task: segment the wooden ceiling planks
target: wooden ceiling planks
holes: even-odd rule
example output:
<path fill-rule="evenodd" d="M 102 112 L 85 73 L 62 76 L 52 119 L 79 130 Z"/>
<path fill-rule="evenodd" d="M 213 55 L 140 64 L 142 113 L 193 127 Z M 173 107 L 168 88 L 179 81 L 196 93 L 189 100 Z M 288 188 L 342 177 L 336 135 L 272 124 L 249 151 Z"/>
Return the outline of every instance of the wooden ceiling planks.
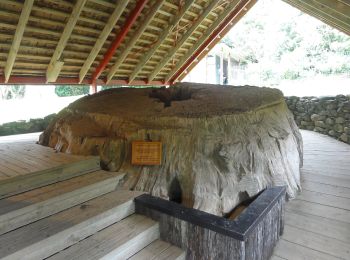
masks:
<path fill-rule="evenodd" d="M 349 35 L 350 35 L 350 0 L 311 0 L 307 1 L 299 0 L 282 0 L 285 2 L 316 18 L 333 27 Z"/>
<path fill-rule="evenodd" d="M 0 0 L 0 84 L 22 82 L 40 84 L 49 82 L 63 84 L 91 84 L 94 73 L 110 49 L 111 44 L 125 27 L 129 15 L 140 0 L 72 0 Z M 100 72 L 101 76 L 97 81 L 98 84 L 167 84 L 182 78 L 215 44 L 249 9 L 257 0 L 149 0 L 139 16 L 135 21 L 116 51 L 105 64 L 105 69 Z M 282 0 L 316 17 L 350 35 L 350 0 Z M 235 17 L 228 25 L 225 18 L 235 12 Z M 225 29 L 217 33 L 218 26 Z M 218 35 L 212 35 L 215 31 Z"/>

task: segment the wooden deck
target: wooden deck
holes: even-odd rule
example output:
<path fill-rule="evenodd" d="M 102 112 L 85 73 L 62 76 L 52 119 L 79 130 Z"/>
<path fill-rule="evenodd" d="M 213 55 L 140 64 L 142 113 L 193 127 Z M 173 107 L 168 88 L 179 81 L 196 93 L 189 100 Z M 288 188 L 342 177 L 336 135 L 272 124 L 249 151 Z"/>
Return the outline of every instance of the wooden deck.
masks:
<path fill-rule="evenodd" d="M 329 137 L 309 131 L 302 131 L 304 142 L 304 166 L 302 170 L 302 192 L 297 198 L 286 205 L 285 226 L 284 234 L 275 249 L 271 260 L 288 259 L 292 260 L 303 259 L 350 259 L 350 145 L 335 140 Z M 38 136 L 36 134 L 0 138 L 0 183 L 9 179 L 62 165 L 82 161 L 88 157 L 76 156 L 56 153 L 53 149 L 34 144 Z"/>
<path fill-rule="evenodd" d="M 72 155 L 61 153 L 57 153 L 54 149 L 36 144 L 40 133 L 35 133 L 33 134 L 29 134 L 0 137 L 0 181 L 22 175 L 24 175 L 60 166 L 60 165 L 74 163 L 83 160 L 89 157 Z"/>
<path fill-rule="evenodd" d="M 293 260 L 302 259 L 325 259 L 329 260 L 334 259 L 350 259 L 350 145 L 335 140 L 327 136 L 308 131 L 302 131 L 304 142 L 304 166 L 302 172 L 302 192 L 295 200 L 291 201 L 286 205 L 285 226 L 285 231 L 274 252 L 272 260 L 289 259 Z"/>
<path fill-rule="evenodd" d="M 25 191 L 47 185 L 62 180 L 78 176 L 85 173 L 99 169 L 99 158 L 95 156 L 80 156 L 58 153 L 54 149 L 36 144 L 38 139 L 39 133 L 34 134 L 29 134 L 4 137 L 0 137 L 0 198 L 7 197 Z"/>

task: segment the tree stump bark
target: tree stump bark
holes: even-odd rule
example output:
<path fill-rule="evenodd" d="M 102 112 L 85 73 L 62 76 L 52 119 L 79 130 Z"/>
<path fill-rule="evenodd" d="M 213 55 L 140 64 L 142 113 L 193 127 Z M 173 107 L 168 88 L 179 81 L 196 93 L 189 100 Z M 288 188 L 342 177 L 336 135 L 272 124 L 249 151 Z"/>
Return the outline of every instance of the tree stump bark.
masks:
<path fill-rule="evenodd" d="M 123 88 L 106 90 L 91 96 L 87 96 L 73 103 L 61 111 L 40 138 L 40 143 L 54 148 L 62 152 L 85 155 L 100 155 L 102 166 L 108 170 L 126 172 L 123 186 L 132 189 L 146 191 L 153 195 L 168 199 L 175 199 L 185 205 L 218 215 L 225 215 L 241 202 L 270 186 L 287 185 L 287 195 L 292 198 L 300 189 L 300 168 L 302 164 L 302 139 L 292 115 L 286 106 L 283 95 L 279 90 L 246 86 L 239 87 L 186 83 L 181 83 L 167 89 L 163 88 L 159 89 L 151 88 L 141 89 Z M 158 166 L 136 166 L 131 164 L 131 141 L 149 139 L 161 142 L 163 147 L 162 165 Z"/>

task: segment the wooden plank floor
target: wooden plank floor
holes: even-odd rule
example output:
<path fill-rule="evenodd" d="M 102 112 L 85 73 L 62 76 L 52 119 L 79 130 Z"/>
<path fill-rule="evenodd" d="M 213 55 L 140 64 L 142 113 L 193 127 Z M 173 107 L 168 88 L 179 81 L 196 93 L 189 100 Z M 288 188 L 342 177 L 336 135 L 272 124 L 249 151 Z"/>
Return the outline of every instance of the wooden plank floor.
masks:
<path fill-rule="evenodd" d="M 11 136 L 0 137 L 0 181 L 19 176 L 25 175 L 31 173 L 45 170 L 62 165 L 82 161 L 80 160 L 85 160 L 90 157 L 72 155 L 61 153 L 57 153 L 54 149 L 36 144 L 40 133 L 36 133 L 32 134 L 28 134 Z"/>
<path fill-rule="evenodd" d="M 302 171 L 302 192 L 295 200 L 288 202 L 286 206 L 285 225 L 285 231 L 274 251 L 273 260 L 288 259 L 294 260 L 303 259 L 350 259 L 350 145 L 343 143 L 324 135 L 308 131 L 302 131 L 304 146 L 304 165 Z"/>

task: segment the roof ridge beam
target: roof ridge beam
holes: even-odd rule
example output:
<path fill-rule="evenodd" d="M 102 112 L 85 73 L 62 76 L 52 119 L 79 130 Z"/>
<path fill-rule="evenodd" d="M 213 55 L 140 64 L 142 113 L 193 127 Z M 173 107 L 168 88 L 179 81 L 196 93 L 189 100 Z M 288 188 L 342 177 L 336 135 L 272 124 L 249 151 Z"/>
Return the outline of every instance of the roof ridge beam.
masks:
<path fill-rule="evenodd" d="M 194 24 L 192 24 L 189 30 L 183 35 L 181 37 L 180 41 L 176 43 L 176 44 L 166 56 L 156 67 L 149 76 L 147 80 L 152 81 L 163 67 L 169 62 L 181 46 L 187 41 L 189 36 L 191 36 L 194 32 L 206 18 L 220 2 L 221 1 L 212 1 L 206 6 L 204 10 L 195 20 Z"/>
<path fill-rule="evenodd" d="M 120 32 L 112 43 L 110 47 L 105 54 L 103 59 L 98 66 L 92 76 L 92 84 L 94 85 L 96 81 L 99 77 L 113 56 L 116 50 L 120 45 L 125 38 L 128 33 L 133 25 L 134 25 L 137 19 L 141 13 L 146 4 L 147 4 L 148 0 L 139 0 L 127 19 L 123 27 L 122 27 Z"/>
<path fill-rule="evenodd" d="M 65 48 L 74 28 L 77 22 L 81 12 L 83 10 L 85 3 L 86 5 L 87 0 L 78 0 L 74 6 L 72 10 L 71 14 L 68 20 L 62 33 L 59 41 L 53 54 L 47 69 L 46 74 L 47 82 L 55 82 L 65 62 L 61 60 L 61 56 Z"/>
<path fill-rule="evenodd" d="M 186 55 L 182 57 L 175 67 L 169 72 L 165 78 L 166 82 L 170 81 L 171 82 L 175 81 L 187 68 L 210 44 L 215 38 L 219 37 L 221 32 L 225 30 L 225 29 L 235 18 L 247 6 L 251 0 L 235 0 L 230 3 L 230 6 L 226 7 L 224 12 L 219 16 L 224 17 L 222 20 L 218 19 L 210 26 L 207 31 L 201 38 L 198 42 L 194 44 L 192 48 L 189 49 Z"/>
<path fill-rule="evenodd" d="M 10 77 L 15 61 L 25 29 L 27 23 L 31 12 L 34 1 L 35 0 L 25 0 L 24 4 L 23 5 L 22 10 L 16 29 L 15 34 L 13 38 L 12 44 L 8 55 L 7 60 L 4 71 L 5 77 L 5 83 L 7 83 Z"/>
<path fill-rule="evenodd" d="M 168 36 L 172 31 L 172 30 L 180 21 L 184 16 L 187 11 L 191 8 L 192 4 L 195 0 L 187 0 L 189 1 L 185 1 L 185 4 L 180 11 L 180 13 L 172 18 L 169 23 L 163 30 L 161 34 L 156 41 L 153 46 L 142 59 L 135 68 L 131 74 L 129 78 L 129 83 L 133 81 L 146 63 L 150 60 L 153 55 L 160 46 L 161 44 Z"/>
<path fill-rule="evenodd" d="M 147 17 L 143 20 L 141 25 L 133 35 L 131 39 L 129 40 L 128 45 L 124 49 L 121 54 L 118 58 L 115 63 L 109 71 L 106 82 L 108 84 L 115 74 L 119 67 L 123 62 L 128 55 L 130 50 L 132 50 L 132 49 L 138 40 L 144 32 L 149 24 L 150 24 L 158 11 L 162 6 L 165 1 L 166 0 L 157 0 L 159 1 L 155 2 L 149 11 Z"/>
<path fill-rule="evenodd" d="M 130 1 L 128 0 L 121 0 L 117 2 L 115 9 L 111 16 L 109 17 L 108 21 L 105 26 L 97 40 L 89 55 L 81 69 L 79 73 L 79 83 L 81 83 L 84 79 L 92 64 L 103 46 L 103 45 L 116 24 L 128 3 Z"/>

